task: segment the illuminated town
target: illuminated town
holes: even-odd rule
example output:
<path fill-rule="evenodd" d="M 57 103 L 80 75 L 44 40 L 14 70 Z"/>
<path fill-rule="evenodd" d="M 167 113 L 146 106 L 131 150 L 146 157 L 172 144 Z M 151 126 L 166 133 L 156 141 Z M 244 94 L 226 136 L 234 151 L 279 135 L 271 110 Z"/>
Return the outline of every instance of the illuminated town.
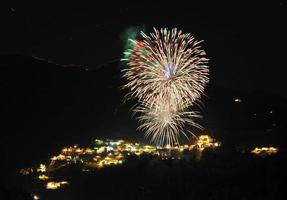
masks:
<path fill-rule="evenodd" d="M 51 157 L 49 162 L 46 164 L 41 164 L 34 168 L 21 169 L 20 174 L 24 176 L 27 175 L 31 175 L 35 176 L 44 183 L 46 189 L 52 189 L 52 190 L 60 188 L 69 184 L 66 180 L 56 181 L 51 174 L 59 169 L 72 164 L 80 164 L 83 170 L 89 171 L 90 170 L 99 169 L 110 166 L 122 165 L 130 156 L 135 156 L 139 157 L 145 154 L 159 157 L 162 159 L 181 159 L 183 155 L 182 151 L 197 151 L 199 156 L 206 148 L 214 149 L 220 146 L 219 142 L 207 135 L 200 135 L 194 144 L 186 145 L 170 146 L 168 145 L 164 147 L 156 147 L 148 145 L 143 145 L 139 143 L 133 143 L 122 140 L 94 140 L 94 148 L 89 147 L 83 148 L 76 145 L 70 147 L 66 147 L 61 150 L 60 154 Z"/>
<path fill-rule="evenodd" d="M 58 189 L 69 184 L 69 182 L 65 180 L 55 180 L 53 173 L 64 167 L 75 164 L 80 164 L 82 171 L 87 171 L 98 170 L 110 166 L 116 166 L 122 164 L 132 156 L 139 157 L 143 155 L 149 155 L 158 157 L 162 160 L 175 159 L 182 159 L 184 155 L 183 152 L 189 152 L 193 151 L 196 152 L 196 158 L 201 158 L 202 154 L 205 149 L 210 149 L 212 150 L 220 147 L 220 143 L 208 135 L 200 135 L 193 144 L 172 146 L 158 147 L 129 142 L 124 140 L 104 140 L 94 139 L 94 147 L 80 147 L 76 145 L 69 147 L 64 147 L 58 155 L 52 156 L 46 164 L 41 163 L 37 167 L 21 169 L 20 174 L 24 176 L 31 175 L 37 177 L 37 179 L 43 182 L 45 188 L 51 190 Z M 272 147 L 265 147 L 259 148 L 257 147 L 251 151 L 251 153 L 258 156 L 263 157 L 275 154 L 278 152 L 278 148 Z"/>

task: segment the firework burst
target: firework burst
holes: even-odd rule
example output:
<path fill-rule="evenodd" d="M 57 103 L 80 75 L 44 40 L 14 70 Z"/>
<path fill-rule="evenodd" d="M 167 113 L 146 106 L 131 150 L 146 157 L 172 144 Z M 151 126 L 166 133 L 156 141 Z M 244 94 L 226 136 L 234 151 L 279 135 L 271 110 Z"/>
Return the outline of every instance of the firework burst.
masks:
<path fill-rule="evenodd" d="M 165 144 L 172 145 L 179 144 L 178 138 L 181 134 L 188 138 L 188 136 L 183 132 L 184 125 L 188 124 L 201 129 L 200 125 L 194 122 L 194 118 L 198 118 L 202 117 L 198 113 L 194 111 L 190 111 L 182 106 L 180 109 L 176 106 L 171 105 L 167 102 L 160 101 L 162 102 L 155 103 L 151 108 L 149 105 L 142 104 L 134 109 L 135 113 L 139 114 L 137 118 L 141 124 L 138 129 L 145 131 L 145 137 L 149 139 L 153 143 L 162 146 L 167 145 Z M 193 134 L 192 132 L 189 133 Z"/>
<path fill-rule="evenodd" d="M 154 28 L 154 32 L 149 35 L 141 32 L 142 40 L 131 40 L 133 47 L 125 52 L 127 62 L 128 68 L 124 70 L 123 77 L 127 79 L 127 84 L 123 87 L 131 89 L 129 94 L 128 92 L 127 98 L 137 98 L 141 104 L 134 111 L 141 114 L 139 119 L 142 123 L 139 128 L 146 130 L 146 135 L 151 137 L 151 139 L 154 143 L 161 144 L 165 143 L 172 144 L 178 141 L 178 137 L 183 128 L 184 124 L 188 123 L 197 126 L 191 119 L 198 115 L 194 112 L 187 111 L 188 108 L 196 102 L 203 93 L 205 87 L 209 81 L 208 74 L 209 72 L 207 64 L 208 60 L 205 51 L 201 49 L 200 45 L 201 41 L 197 41 L 189 33 L 184 34 L 176 29 L 169 30 L 165 29 L 158 30 Z"/>

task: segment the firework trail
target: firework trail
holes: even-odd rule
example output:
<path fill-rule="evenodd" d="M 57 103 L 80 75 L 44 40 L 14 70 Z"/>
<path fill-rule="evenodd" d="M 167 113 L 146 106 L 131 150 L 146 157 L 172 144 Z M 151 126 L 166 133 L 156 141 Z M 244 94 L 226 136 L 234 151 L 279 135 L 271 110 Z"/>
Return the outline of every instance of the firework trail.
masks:
<path fill-rule="evenodd" d="M 184 124 L 190 124 L 194 126 L 199 127 L 192 119 L 199 116 L 196 112 L 187 111 L 190 106 L 194 105 L 203 93 L 205 87 L 209 81 L 208 75 L 209 71 L 207 64 L 208 62 L 205 51 L 201 49 L 200 45 L 201 41 L 197 41 L 189 33 L 184 34 L 176 29 L 169 30 L 165 29 L 158 30 L 154 28 L 154 32 L 149 35 L 141 32 L 142 40 L 131 40 L 133 47 L 124 52 L 126 61 L 129 68 L 123 70 L 123 77 L 127 79 L 127 84 L 123 86 L 131 91 L 126 98 L 137 98 L 141 105 L 134 109 L 135 112 L 140 114 L 139 120 L 143 123 L 138 127 L 146 131 L 146 136 L 151 137 L 151 141 L 160 145 L 177 143 L 179 135 L 183 128 Z"/>

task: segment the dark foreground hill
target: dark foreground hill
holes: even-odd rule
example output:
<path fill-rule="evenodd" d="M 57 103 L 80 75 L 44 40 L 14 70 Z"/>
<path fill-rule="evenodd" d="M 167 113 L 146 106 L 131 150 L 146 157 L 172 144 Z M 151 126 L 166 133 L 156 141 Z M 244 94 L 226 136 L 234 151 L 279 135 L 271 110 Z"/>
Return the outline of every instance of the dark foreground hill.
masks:
<path fill-rule="evenodd" d="M 19 168 L 33 165 L 38 163 L 59 151 L 64 146 L 77 143 L 82 144 L 88 143 L 91 138 L 125 138 L 133 140 L 143 140 L 142 136 L 136 129 L 137 123 L 130 115 L 129 110 L 133 104 L 132 102 L 123 104 L 122 99 L 126 91 L 119 90 L 124 81 L 120 77 L 119 63 L 110 64 L 94 71 L 84 67 L 78 66 L 65 67 L 30 57 L 13 55 L 13 56 L 0 56 L 1 106 L 2 118 L 1 133 L 1 149 L 3 163 L 1 167 L 5 173 L 2 185 L 14 185 L 12 176 Z M 211 85 L 206 90 L 206 97 L 201 98 L 204 103 L 202 112 L 203 118 L 200 122 L 205 128 L 204 132 L 211 134 L 222 143 L 222 149 L 227 152 L 232 152 L 236 149 L 250 148 L 259 145 L 270 145 L 277 146 L 282 149 L 286 149 L 286 121 L 287 101 L 283 98 L 258 91 L 251 93 L 247 93 L 224 88 L 217 88 Z M 240 185 L 230 190 L 240 193 Z M 223 162 L 219 159 L 221 171 L 224 167 Z M 246 165 L 242 172 L 237 168 L 239 174 L 248 169 Z M 212 186 L 205 185 L 202 190 Z M 283 170 L 280 167 L 272 170 Z M 236 178 L 240 178 L 236 171 Z M 219 180 L 225 184 L 230 183 Z M 148 193 L 145 188 L 141 190 Z M 236 161 L 232 161 L 236 167 Z"/>

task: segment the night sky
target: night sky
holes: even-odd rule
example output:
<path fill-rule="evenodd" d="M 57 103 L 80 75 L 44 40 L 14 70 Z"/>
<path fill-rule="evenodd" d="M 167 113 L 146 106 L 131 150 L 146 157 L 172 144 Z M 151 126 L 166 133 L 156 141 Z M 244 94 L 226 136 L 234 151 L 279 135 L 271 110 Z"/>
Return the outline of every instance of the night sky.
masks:
<path fill-rule="evenodd" d="M 197 39 L 205 41 L 203 45 L 210 59 L 211 83 L 216 86 L 236 89 L 249 92 L 259 90 L 287 97 L 284 81 L 286 64 L 285 60 L 287 39 L 286 40 L 287 8 L 287 2 L 283 0 L 264 3 L 217 4 L 196 4 L 192 2 L 182 6 L 165 7 L 146 3 L 132 6 L 123 5 L 118 8 L 110 7 L 100 7 L 84 4 L 47 4 L 40 2 L 36 4 L 10 4 L 1 7 L 1 41 L 0 54 L 16 54 L 32 56 L 61 64 L 84 66 L 90 70 L 105 67 L 106 63 L 118 61 L 122 55 L 123 47 L 122 34 L 128 27 L 144 25 L 149 31 L 153 27 L 176 27 L 181 29 L 185 32 L 191 32 Z"/>

